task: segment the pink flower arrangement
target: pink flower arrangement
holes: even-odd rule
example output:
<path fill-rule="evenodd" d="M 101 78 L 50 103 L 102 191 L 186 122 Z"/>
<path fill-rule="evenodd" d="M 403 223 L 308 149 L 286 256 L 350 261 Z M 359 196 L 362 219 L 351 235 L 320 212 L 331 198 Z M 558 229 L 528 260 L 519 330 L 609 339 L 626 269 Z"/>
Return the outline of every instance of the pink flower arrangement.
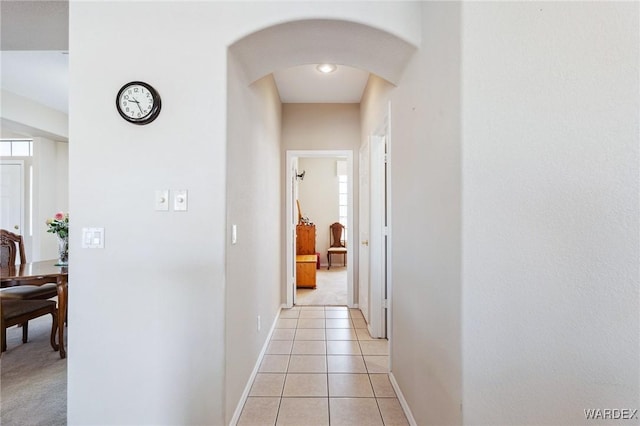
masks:
<path fill-rule="evenodd" d="M 69 219 L 69 215 L 62 212 L 57 212 L 53 218 L 46 219 L 46 223 L 48 226 L 47 232 L 57 234 L 61 238 L 68 238 Z"/>

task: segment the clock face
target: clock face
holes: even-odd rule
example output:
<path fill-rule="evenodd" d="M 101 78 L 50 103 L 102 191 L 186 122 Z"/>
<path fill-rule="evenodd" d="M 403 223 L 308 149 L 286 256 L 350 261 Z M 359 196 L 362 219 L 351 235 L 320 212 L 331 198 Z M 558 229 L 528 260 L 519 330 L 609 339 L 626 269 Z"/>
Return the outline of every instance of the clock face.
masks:
<path fill-rule="evenodd" d="M 137 124 L 147 124 L 151 122 L 156 118 L 160 111 L 160 97 L 153 87 L 143 82 L 131 82 L 123 86 L 117 94 L 116 103 L 118 111 L 123 118 L 128 121 Z"/>

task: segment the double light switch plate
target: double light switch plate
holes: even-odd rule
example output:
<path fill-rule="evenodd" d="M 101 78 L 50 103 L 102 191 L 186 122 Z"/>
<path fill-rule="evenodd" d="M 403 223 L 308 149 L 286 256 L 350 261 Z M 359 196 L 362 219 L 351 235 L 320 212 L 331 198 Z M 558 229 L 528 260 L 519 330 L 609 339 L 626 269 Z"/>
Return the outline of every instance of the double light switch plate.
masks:
<path fill-rule="evenodd" d="M 171 198 L 170 197 L 170 190 L 166 189 L 161 190 L 155 190 L 155 211 L 169 211 Z M 188 203 L 188 190 L 175 190 L 171 193 L 173 201 L 173 211 L 187 211 Z"/>

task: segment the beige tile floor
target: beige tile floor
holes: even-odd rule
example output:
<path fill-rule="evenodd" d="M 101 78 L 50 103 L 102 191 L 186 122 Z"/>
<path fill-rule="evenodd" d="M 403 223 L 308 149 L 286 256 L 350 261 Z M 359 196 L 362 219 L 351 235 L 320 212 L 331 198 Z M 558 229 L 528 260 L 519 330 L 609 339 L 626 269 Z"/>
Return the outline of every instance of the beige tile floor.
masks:
<path fill-rule="evenodd" d="M 298 426 L 329 425 L 334 426 L 409 425 L 388 377 L 388 340 L 371 339 L 360 310 L 337 306 L 302 306 L 282 311 L 268 347 L 238 422 L 239 426 L 293 425 Z"/>

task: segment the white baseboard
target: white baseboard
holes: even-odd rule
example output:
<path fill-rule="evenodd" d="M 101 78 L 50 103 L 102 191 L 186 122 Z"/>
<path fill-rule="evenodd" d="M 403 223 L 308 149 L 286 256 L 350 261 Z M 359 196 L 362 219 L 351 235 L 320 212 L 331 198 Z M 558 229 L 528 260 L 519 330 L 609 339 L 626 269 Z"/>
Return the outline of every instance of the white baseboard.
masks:
<path fill-rule="evenodd" d="M 228 426 L 235 426 L 239 420 L 242 410 L 250 392 L 253 383 L 256 377 L 263 358 L 266 352 L 281 312 L 285 305 L 282 305 L 276 316 L 267 336 L 267 337 L 259 355 L 253 370 L 248 380 L 244 390 L 232 417 Z"/>
<path fill-rule="evenodd" d="M 393 374 L 394 373 L 389 373 L 389 378 L 392 385 L 394 389 L 400 404 L 406 416 L 408 421 L 411 426 L 418 426 L 413 416 L 410 408 Z"/>

